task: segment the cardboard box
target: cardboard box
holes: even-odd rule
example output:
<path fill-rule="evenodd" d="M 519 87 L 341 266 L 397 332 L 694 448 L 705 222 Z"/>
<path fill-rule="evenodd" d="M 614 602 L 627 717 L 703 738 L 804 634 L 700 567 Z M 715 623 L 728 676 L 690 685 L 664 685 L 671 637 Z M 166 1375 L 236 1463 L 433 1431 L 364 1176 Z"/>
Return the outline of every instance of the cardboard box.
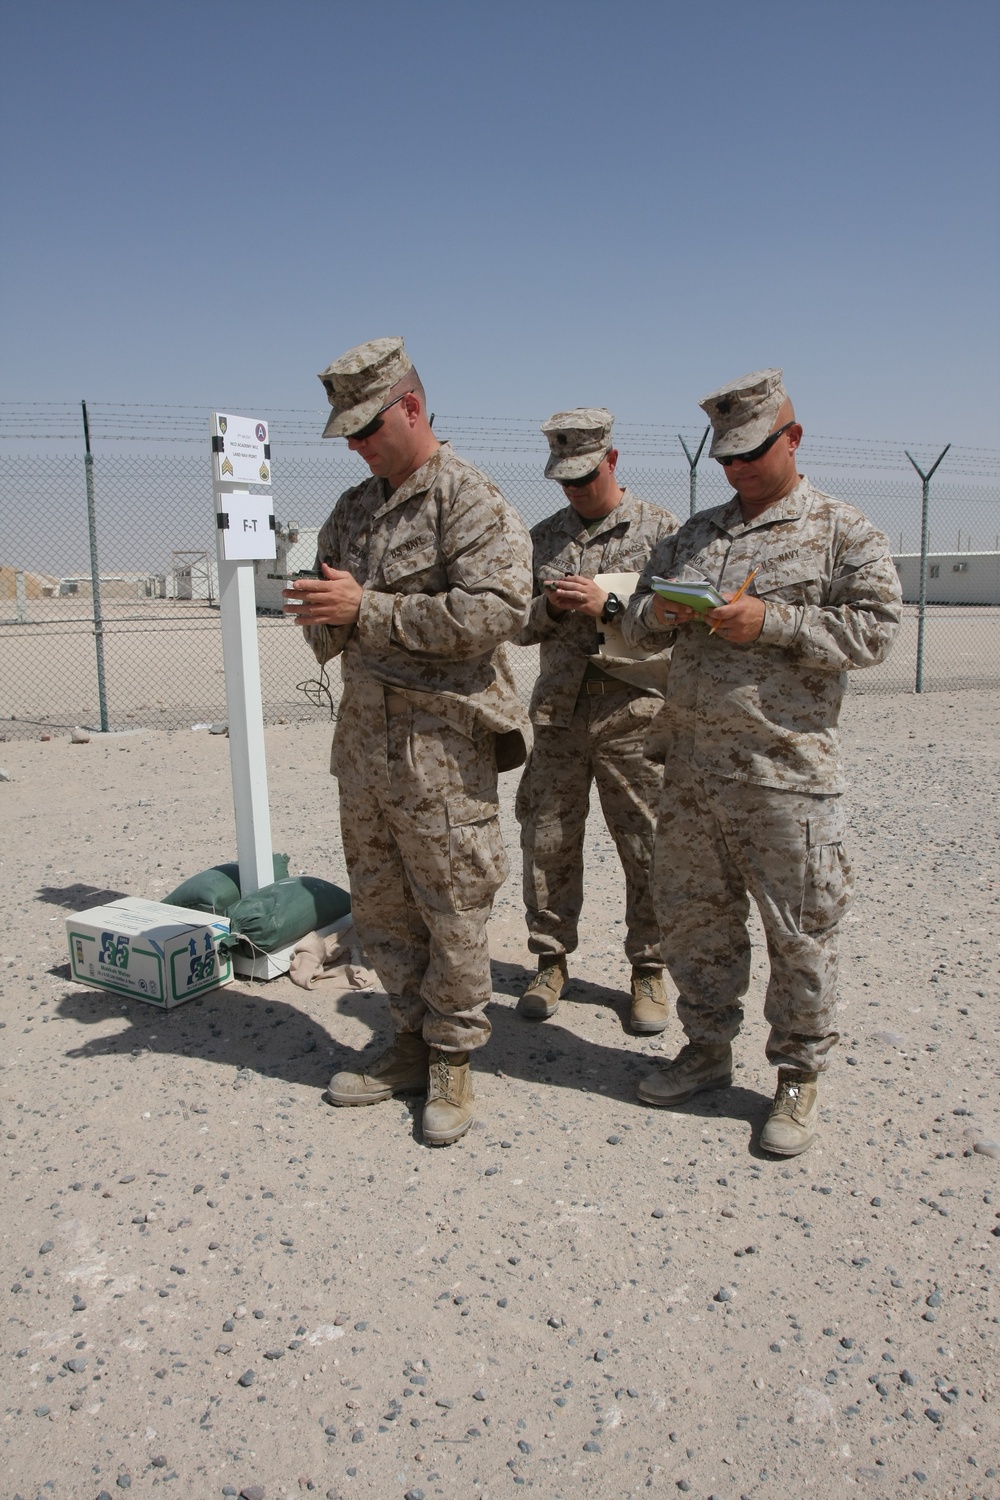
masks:
<path fill-rule="evenodd" d="M 139 898 L 126 898 L 73 915 L 66 920 L 72 977 L 79 983 L 95 986 L 168 1009 L 230 983 L 233 977 L 230 955 L 224 941 L 229 935 L 229 919 Z"/>

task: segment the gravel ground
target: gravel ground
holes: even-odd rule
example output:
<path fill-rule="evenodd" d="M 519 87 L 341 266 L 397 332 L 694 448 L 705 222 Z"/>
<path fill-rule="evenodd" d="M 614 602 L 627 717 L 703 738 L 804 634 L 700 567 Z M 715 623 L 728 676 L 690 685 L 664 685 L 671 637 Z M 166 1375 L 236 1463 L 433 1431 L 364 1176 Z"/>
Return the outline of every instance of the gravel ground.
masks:
<path fill-rule="evenodd" d="M 598 813 L 591 822 L 585 931 L 567 1000 L 550 1022 L 531 1027 L 512 1012 L 529 969 L 516 876 L 500 893 L 492 926 L 494 1038 L 475 1060 L 480 1121 L 456 1147 L 432 1152 L 420 1144 L 418 1104 L 334 1111 L 320 1099 L 327 1078 L 387 1035 L 385 996 L 243 982 L 166 1014 L 70 982 L 64 936 L 66 915 L 119 894 L 155 896 L 235 850 L 227 740 L 184 731 L 0 745 L 3 871 L 0 1002 L 3 1036 L 6 1324 L 0 1496 L 70 1500 L 163 1490 L 181 1497 L 501 1497 L 522 1486 L 544 1497 L 671 1495 L 1000 1497 L 1000 1299 L 1000 1106 L 997 1088 L 997 694 L 850 696 L 845 711 L 857 899 L 843 938 L 844 1038 L 824 1086 L 821 1135 L 810 1153 L 788 1162 L 762 1157 L 753 1144 L 773 1090 L 759 1010 L 767 965 L 757 956 L 735 1087 L 663 1113 L 635 1100 L 636 1078 L 681 1043 L 675 1020 L 661 1040 L 628 1036 L 620 869 Z M 292 852 L 292 869 L 345 882 L 324 726 L 267 730 L 274 846 Z M 513 777 L 504 784 L 504 827 L 514 852 Z"/>

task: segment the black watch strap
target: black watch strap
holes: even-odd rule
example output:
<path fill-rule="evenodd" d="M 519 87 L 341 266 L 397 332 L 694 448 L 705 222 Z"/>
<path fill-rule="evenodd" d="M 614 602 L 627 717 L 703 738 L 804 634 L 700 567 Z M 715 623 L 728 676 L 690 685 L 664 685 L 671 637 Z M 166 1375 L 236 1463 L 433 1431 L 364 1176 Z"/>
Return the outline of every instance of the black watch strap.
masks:
<path fill-rule="evenodd" d="M 622 609 L 622 603 L 619 597 L 613 592 L 609 592 L 601 617 L 601 623 L 608 623 L 620 613 Z"/>

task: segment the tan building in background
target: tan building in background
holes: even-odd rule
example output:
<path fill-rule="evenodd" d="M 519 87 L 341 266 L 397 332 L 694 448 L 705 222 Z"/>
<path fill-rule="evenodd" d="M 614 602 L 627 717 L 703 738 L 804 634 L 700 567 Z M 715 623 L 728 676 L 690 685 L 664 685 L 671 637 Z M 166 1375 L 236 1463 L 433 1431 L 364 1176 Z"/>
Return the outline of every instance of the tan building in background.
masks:
<path fill-rule="evenodd" d="M 25 599 L 37 599 L 51 596 L 57 584 L 57 580 L 40 574 L 16 569 L 9 566 L 0 566 L 0 599 L 16 599 L 22 587 Z M 18 581 L 19 577 L 22 581 L 19 589 Z"/>

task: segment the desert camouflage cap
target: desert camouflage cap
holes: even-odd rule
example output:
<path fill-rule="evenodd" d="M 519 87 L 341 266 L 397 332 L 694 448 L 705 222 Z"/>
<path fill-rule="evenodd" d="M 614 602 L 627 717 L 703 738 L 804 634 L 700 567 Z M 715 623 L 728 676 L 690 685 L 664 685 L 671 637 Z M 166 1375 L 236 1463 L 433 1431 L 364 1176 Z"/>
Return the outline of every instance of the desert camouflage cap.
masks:
<path fill-rule="evenodd" d="M 341 436 L 348 437 L 364 428 L 380 411 L 392 386 L 402 379 L 412 368 L 401 337 L 388 337 L 368 341 L 349 350 L 329 365 L 319 376 L 325 388 L 333 411 L 323 431 L 322 437 Z"/>
<path fill-rule="evenodd" d="M 742 376 L 701 399 L 699 404 L 706 413 L 713 427 L 713 439 L 710 451 L 710 457 L 724 457 L 749 452 L 761 444 L 773 429 L 776 416 L 788 393 L 782 384 L 782 369 L 768 368 Z"/>
<path fill-rule="evenodd" d="M 557 413 L 542 424 L 541 431 L 547 436 L 551 452 L 544 471 L 545 477 L 558 481 L 582 478 L 596 468 L 612 446 L 611 433 L 614 417 L 610 411 L 600 408 L 579 408 Z"/>

